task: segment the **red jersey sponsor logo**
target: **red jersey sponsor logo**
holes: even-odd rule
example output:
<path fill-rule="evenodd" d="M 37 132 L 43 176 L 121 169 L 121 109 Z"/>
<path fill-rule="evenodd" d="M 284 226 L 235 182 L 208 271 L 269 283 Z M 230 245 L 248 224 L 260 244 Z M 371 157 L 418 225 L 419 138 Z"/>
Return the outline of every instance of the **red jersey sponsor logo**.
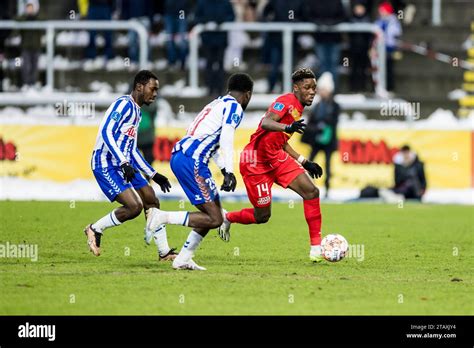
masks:
<path fill-rule="evenodd" d="M 130 127 L 127 131 L 126 130 L 124 134 L 125 134 L 130 137 L 133 137 L 133 139 L 136 135 L 136 128 L 132 126 L 133 127 Z"/>

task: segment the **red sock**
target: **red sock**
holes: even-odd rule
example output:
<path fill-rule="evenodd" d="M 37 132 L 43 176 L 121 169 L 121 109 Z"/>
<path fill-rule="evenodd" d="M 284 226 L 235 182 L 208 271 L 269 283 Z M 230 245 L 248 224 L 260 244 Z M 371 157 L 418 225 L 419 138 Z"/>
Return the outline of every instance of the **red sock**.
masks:
<path fill-rule="evenodd" d="M 226 214 L 226 218 L 232 223 L 249 224 L 255 224 L 256 220 L 254 216 L 254 209 L 248 208 L 247 209 L 243 209 L 240 211 L 233 212 L 229 212 Z"/>
<path fill-rule="evenodd" d="M 315 198 L 310 200 L 303 200 L 304 206 L 304 212 L 307 223 L 309 227 L 310 241 L 311 245 L 321 245 L 321 233 L 322 217 L 320 207 L 320 198 Z"/>

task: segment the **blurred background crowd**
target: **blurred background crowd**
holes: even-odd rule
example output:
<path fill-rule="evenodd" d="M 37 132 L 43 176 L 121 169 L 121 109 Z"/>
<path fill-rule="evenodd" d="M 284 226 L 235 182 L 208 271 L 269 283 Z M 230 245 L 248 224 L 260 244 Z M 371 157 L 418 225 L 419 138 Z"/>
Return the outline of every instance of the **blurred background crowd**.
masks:
<path fill-rule="evenodd" d="M 135 19 L 143 23 L 149 30 L 151 42 L 162 44 L 163 54 L 150 53 L 149 62 L 159 62 L 159 68 L 184 71 L 187 67 L 188 43 L 189 32 L 195 24 L 214 22 L 218 24 L 224 22 L 310 22 L 322 25 L 332 25 L 345 22 L 360 23 L 376 23 L 384 33 L 387 55 L 387 87 L 390 92 L 395 89 L 394 63 L 397 58 L 397 39 L 401 38 L 403 33 L 401 24 L 410 25 L 416 13 L 416 6 L 408 1 L 396 0 L 387 1 L 365 0 L 317 0 L 313 1 L 295 0 L 166 0 L 159 1 L 143 0 L 85 0 L 56 2 L 44 0 L 5 0 L 0 9 L 0 18 L 27 21 L 55 19 L 124 20 Z M 295 57 L 299 63 L 311 66 L 319 76 L 330 71 L 334 80 L 335 91 L 356 92 L 373 92 L 371 59 L 374 54 L 374 36 L 369 33 L 316 33 L 311 35 L 295 34 Z M 260 54 L 252 64 L 266 74 L 266 92 L 281 92 L 282 38 L 278 32 L 249 34 L 242 31 L 208 32 L 202 35 L 202 57 L 206 59 L 205 66 L 206 85 L 210 94 L 216 95 L 222 92 L 225 73 L 236 69 L 247 70 L 250 64 L 245 51 L 245 47 L 259 47 Z M 84 71 L 134 69 L 138 61 L 138 38 L 134 31 L 124 34 L 108 31 L 98 32 L 94 30 L 84 40 L 82 53 L 67 49 L 62 57 L 65 68 L 78 62 Z M 4 59 L 18 53 L 8 49 L 21 43 L 20 56 L 25 64 L 21 64 L 21 76 L 13 76 L 6 89 L 12 89 L 11 85 L 26 88 L 44 83 L 39 66 L 43 48 L 42 41 L 43 31 L 13 31 L 1 30 L 0 56 Z M 84 36 L 72 35 L 66 39 L 63 34 L 63 45 L 77 46 Z M 350 76 L 347 84 L 341 85 L 340 73 Z M 5 76 L 5 66 L 0 77 Z M 123 65 L 125 57 L 129 64 Z"/>

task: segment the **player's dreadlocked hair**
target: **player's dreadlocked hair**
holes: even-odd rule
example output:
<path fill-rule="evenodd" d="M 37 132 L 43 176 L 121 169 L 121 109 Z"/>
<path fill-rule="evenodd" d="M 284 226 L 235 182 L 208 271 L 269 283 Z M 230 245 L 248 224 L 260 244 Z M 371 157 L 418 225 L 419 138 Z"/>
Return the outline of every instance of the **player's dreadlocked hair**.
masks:
<path fill-rule="evenodd" d="M 146 85 L 150 79 L 154 79 L 158 80 L 157 76 L 152 72 L 148 70 L 141 70 L 135 75 L 133 85 L 133 89 L 135 89 L 137 84 L 139 84 Z"/>
<path fill-rule="evenodd" d="M 296 83 L 301 80 L 308 78 L 315 78 L 315 75 L 311 69 L 302 67 L 296 70 L 292 75 L 292 82 L 295 83 Z"/>
<path fill-rule="evenodd" d="M 249 75 L 244 73 L 234 73 L 229 77 L 228 84 L 228 91 L 234 91 L 245 92 L 252 91 L 253 89 L 253 81 Z"/>

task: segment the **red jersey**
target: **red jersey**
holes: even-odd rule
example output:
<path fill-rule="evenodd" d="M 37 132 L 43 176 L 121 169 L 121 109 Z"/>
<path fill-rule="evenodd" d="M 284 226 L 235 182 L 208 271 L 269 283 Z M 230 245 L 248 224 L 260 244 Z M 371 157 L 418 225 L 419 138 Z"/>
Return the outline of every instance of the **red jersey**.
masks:
<path fill-rule="evenodd" d="M 270 167 L 275 166 L 278 160 L 283 160 L 288 154 L 282 150 L 285 143 L 291 138 L 292 134 L 281 132 L 274 132 L 263 130 L 261 126 L 262 120 L 255 133 L 251 135 L 250 142 L 245 148 L 247 154 L 247 158 L 252 157 L 251 162 L 256 163 L 257 167 L 270 165 Z M 296 121 L 301 119 L 304 107 L 293 93 L 288 93 L 277 98 L 269 108 L 267 112 L 273 112 L 282 118 L 277 122 L 289 125 Z"/>

